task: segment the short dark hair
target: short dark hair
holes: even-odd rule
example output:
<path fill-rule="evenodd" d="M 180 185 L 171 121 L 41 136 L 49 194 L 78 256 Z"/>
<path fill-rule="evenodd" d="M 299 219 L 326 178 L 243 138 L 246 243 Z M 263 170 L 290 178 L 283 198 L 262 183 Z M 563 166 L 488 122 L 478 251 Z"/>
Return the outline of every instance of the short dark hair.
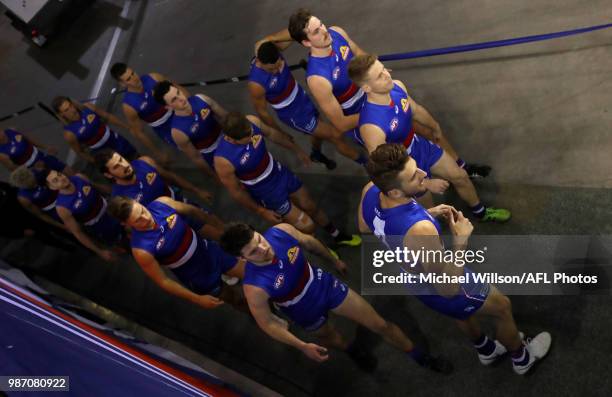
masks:
<path fill-rule="evenodd" d="M 229 223 L 225 228 L 219 242 L 222 249 L 228 254 L 236 256 L 240 256 L 242 250 L 253 238 L 255 230 L 250 225 L 243 223 Z"/>
<path fill-rule="evenodd" d="M 118 153 L 114 149 L 107 148 L 97 151 L 94 155 L 94 162 L 100 173 L 104 173 L 108 171 L 107 163 L 108 163 L 115 153 Z"/>
<path fill-rule="evenodd" d="M 170 87 L 175 86 L 169 81 L 167 79 L 156 84 L 153 90 L 153 94 L 154 98 L 159 104 L 163 105 L 167 105 L 167 104 L 164 99 L 164 95 L 168 93 Z"/>
<path fill-rule="evenodd" d="M 64 102 L 69 101 L 67 102 L 72 102 L 69 97 L 63 96 L 55 96 L 51 102 L 51 108 L 57 113 L 59 113 L 59 110 Z"/>
<path fill-rule="evenodd" d="M 293 14 L 290 18 L 288 27 L 289 33 L 292 39 L 301 44 L 303 40 L 307 40 L 307 35 L 305 30 L 312 15 L 308 9 L 301 8 Z"/>
<path fill-rule="evenodd" d="M 257 59 L 264 64 L 275 64 L 280 57 L 280 52 L 277 46 L 273 43 L 269 41 L 266 41 L 259 46 L 257 53 Z"/>
<path fill-rule="evenodd" d="M 243 113 L 236 111 L 232 111 L 227 114 L 223 121 L 223 132 L 231 138 L 238 140 L 242 139 L 251 135 L 251 125 L 249 121 Z"/>
<path fill-rule="evenodd" d="M 410 157 L 407 153 L 405 146 L 398 144 L 389 144 L 385 143 L 380 145 L 370 154 L 369 159 L 366 165 L 366 169 L 369 176 L 373 183 L 385 194 L 394 189 L 400 188 L 401 182 L 398 176 L 403 170 Z"/>
<path fill-rule="evenodd" d="M 128 67 L 127 64 L 121 62 L 117 62 L 111 67 L 110 72 L 111 76 L 116 80 L 119 81 L 121 76 L 126 72 Z"/>
<path fill-rule="evenodd" d="M 376 61 L 378 56 L 371 54 L 363 54 L 354 57 L 349 63 L 348 72 L 349 77 L 355 84 L 360 85 L 366 80 L 366 77 L 369 70 Z"/>
<path fill-rule="evenodd" d="M 116 196 L 111 198 L 108 205 L 107 212 L 112 216 L 117 219 L 121 222 L 124 222 L 128 220 L 132 212 L 133 206 L 135 201 L 129 197 L 123 196 Z"/>

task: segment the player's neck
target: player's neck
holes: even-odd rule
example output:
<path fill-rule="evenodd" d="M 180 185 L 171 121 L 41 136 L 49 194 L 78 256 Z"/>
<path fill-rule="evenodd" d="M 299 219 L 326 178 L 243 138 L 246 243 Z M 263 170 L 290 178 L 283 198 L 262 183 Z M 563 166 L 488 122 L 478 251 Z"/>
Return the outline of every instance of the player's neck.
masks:
<path fill-rule="evenodd" d="M 115 178 L 114 184 L 125 186 L 128 185 L 132 185 L 136 183 L 137 182 L 135 173 L 131 178 L 127 179 L 125 179 Z"/>
<path fill-rule="evenodd" d="M 388 208 L 386 209 L 397 207 L 402 205 L 407 204 L 413 201 L 413 197 L 406 197 L 406 196 L 398 198 L 393 198 L 386 195 L 381 192 L 379 196 L 380 199 L 380 203 L 382 208 Z"/>
<path fill-rule="evenodd" d="M 128 92 L 142 93 L 144 91 L 144 87 L 142 83 L 143 82 L 139 82 L 138 86 L 128 86 L 127 89 Z"/>
<path fill-rule="evenodd" d="M 63 194 L 71 194 L 75 192 L 76 190 L 76 189 L 75 185 L 71 182 L 66 188 L 62 189 L 60 189 L 60 193 Z"/>
<path fill-rule="evenodd" d="M 331 52 L 332 52 L 332 48 L 331 43 L 329 46 L 325 47 L 311 47 L 310 50 L 310 55 L 313 57 L 318 57 L 322 58 L 330 56 Z"/>
<path fill-rule="evenodd" d="M 389 105 L 391 102 L 391 97 L 390 93 L 377 93 L 371 92 L 367 94 L 367 101 L 375 104 L 384 105 Z"/>
<path fill-rule="evenodd" d="M 179 115 L 180 116 L 188 116 L 192 114 L 192 107 L 188 101 L 187 104 L 183 109 L 174 110 L 175 114 Z"/>

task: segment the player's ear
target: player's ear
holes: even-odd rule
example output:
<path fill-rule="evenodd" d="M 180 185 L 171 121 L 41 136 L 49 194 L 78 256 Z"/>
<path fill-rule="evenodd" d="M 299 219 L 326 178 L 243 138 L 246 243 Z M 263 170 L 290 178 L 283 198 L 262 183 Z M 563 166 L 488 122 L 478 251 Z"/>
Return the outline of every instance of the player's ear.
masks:
<path fill-rule="evenodd" d="M 398 189 L 392 189 L 388 191 L 386 195 L 391 198 L 396 199 L 402 198 L 405 195 Z"/>
<path fill-rule="evenodd" d="M 301 43 L 304 47 L 311 48 L 312 46 L 311 42 L 308 40 L 302 40 Z"/>

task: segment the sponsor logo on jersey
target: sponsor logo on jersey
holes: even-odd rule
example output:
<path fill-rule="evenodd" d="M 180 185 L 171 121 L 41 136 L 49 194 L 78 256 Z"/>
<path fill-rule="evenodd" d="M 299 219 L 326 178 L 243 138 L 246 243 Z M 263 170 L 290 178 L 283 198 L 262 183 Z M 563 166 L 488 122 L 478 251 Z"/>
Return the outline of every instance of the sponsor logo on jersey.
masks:
<path fill-rule="evenodd" d="M 165 238 L 163 237 L 161 237 L 158 241 L 156 245 L 156 250 L 159 251 L 163 246 L 165 242 Z"/>
<path fill-rule="evenodd" d="M 146 180 L 149 185 L 152 185 L 154 182 L 157 176 L 157 173 L 155 172 L 150 172 L 146 174 Z"/>
<path fill-rule="evenodd" d="M 85 126 L 82 126 L 78 131 L 79 134 L 83 134 L 85 132 L 86 128 Z"/>
<path fill-rule="evenodd" d="M 144 110 L 146 108 L 147 104 L 147 102 L 143 101 L 140 106 L 140 110 Z M 146 99 L 146 95 L 145 93 L 145 97 Z"/>
<path fill-rule="evenodd" d="M 281 273 L 277 275 L 274 282 L 274 289 L 278 289 L 282 287 L 284 284 L 284 275 L 285 274 Z"/>
<path fill-rule="evenodd" d="M 410 106 L 408 101 L 407 98 L 402 98 L 401 101 L 402 110 L 403 110 L 405 114 L 408 111 L 409 107 Z"/>
<path fill-rule="evenodd" d="M 208 116 L 210 113 L 210 109 L 206 108 L 204 108 L 200 110 L 200 116 L 202 120 L 205 120 Z"/>
<path fill-rule="evenodd" d="M 253 147 L 256 148 L 258 147 L 261 141 L 261 135 L 252 135 L 251 139 Z"/>
<path fill-rule="evenodd" d="M 340 72 L 340 68 L 341 67 L 337 66 L 333 69 L 332 76 L 333 80 L 337 80 L 339 76 Z"/>
<path fill-rule="evenodd" d="M 91 114 L 87 115 L 87 122 L 90 124 L 94 121 L 95 117 L 95 115 L 94 114 Z"/>
<path fill-rule="evenodd" d="M 10 150 L 10 153 L 13 154 L 15 153 L 17 148 L 16 146 L 12 146 Z"/>
<path fill-rule="evenodd" d="M 169 228 L 171 229 L 175 226 L 176 220 L 176 214 L 169 215 L 171 216 L 166 217 L 166 221 Z"/>
<path fill-rule="evenodd" d="M 89 186 L 84 186 L 82 190 L 84 195 L 87 197 L 91 190 L 91 187 Z"/>
<path fill-rule="evenodd" d="M 350 52 L 350 50 L 349 46 L 341 46 L 339 49 L 343 60 L 346 60 Z"/>
<path fill-rule="evenodd" d="M 397 128 L 399 124 L 399 122 L 398 118 L 394 117 L 391 121 L 389 125 L 390 129 L 391 132 L 395 131 Z"/>
<path fill-rule="evenodd" d="M 293 246 L 295 247 L 291 247 L 287 252 L 287 255 L 289 260 L 291 264 L 294 264 L 299 254 L 300 250 L 299 246 Z"/>
<path fill-rule="evenodd" d="M 75 201 L 74 208 L 77 209 L 80 207 L 83 201 L 81 199 L 77 199 L 79 200 Z"/>
<path fill-rule="evenodd" d="M 278 78 L 277 77 L 273 77 L 270 82 L 269 86 L 270 88 L 274 88 L 278 82 Z"/>
<path fill-rule="evenodd" d="M 240 164 L 243 165 L 247 162 L 250 157 L 250 152 L 247 152 L 243 154 L 240 160 Z"/>
<path fill-rule="evenodd" d="M 144 193 L 139 193 L 135 196 L 134 200 L 137 202 L 141 202 L 142 199 L 144 195 L 142 194 Z"/>
<path fill-rule="evenodd" d="M 191 128 L 191 130 L 190 128 L 191 133 L 196 133 L 199 127 L 199 124 L 198 123 L 194 123 Z"/>

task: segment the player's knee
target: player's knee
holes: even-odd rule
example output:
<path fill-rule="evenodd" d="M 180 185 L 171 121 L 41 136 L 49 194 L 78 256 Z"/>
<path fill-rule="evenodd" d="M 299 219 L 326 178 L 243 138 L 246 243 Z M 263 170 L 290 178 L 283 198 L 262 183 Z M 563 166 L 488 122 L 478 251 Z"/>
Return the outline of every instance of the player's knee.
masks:
<path fill-rule="evenodd" d="M 300 212 L 295 221 L 294 226 L 303 233 L 312 234 L 314 233 L 316 226 L 313 221 L 311 217 L 304 211 L 300 210 Z"/>
<path fill-rule="evenodd" d="M 458 186 L 456 185 L 462 186 L 466 185 L 471 183 L 471 182 L 467 173 L 463 168 L 457 167 L 453 167 L 455 168 L 450 174 L 448 179 L 453 185 Z"/>
<path fill-rule="evenodd" d="M 495 302 L 496 312 L 497 316 L 501 318 L 512 316 L 512 305 L 510 299 L 506 296 L 501 294 L 497 294 L 495 298 Z"/>

